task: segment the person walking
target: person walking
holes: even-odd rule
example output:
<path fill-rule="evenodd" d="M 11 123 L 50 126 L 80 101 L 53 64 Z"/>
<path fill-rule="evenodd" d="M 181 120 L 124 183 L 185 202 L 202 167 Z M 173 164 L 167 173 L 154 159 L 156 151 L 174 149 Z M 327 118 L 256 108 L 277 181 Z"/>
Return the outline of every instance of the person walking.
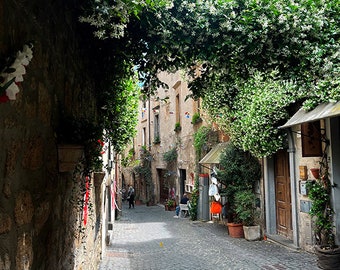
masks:
<path fill-rule="evenodd" d="M 135 192 L 134 188 L 131 186 L 129 186 L 127 200 L 128 198 L 129 206 L 129 210 L 131 207 L 134 208 L 134 204 Z"/>

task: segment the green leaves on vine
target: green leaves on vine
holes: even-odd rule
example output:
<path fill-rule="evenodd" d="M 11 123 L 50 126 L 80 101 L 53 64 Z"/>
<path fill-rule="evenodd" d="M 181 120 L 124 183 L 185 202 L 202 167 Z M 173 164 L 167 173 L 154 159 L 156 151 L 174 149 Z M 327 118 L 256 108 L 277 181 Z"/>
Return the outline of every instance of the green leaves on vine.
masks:
<path fill-rule="evenodd" d="M 207 109 L 225 132 L 230 133 L 238 146 L 250 151 L 257 156 L 268 156 L 281 147 L 284 140 L 284 134 L 276 128 L 289 117 L 288 109 L 293 104 L 300 101 L 308 110 L 320 103 L 340 100 L 340 63 L 339 59 L 340 43 L 340 27 L 339 23 L 340 6 L 337 0 L 319 1 L 302 0 L 298 1 L 276 0 L 269 1 L 249 0 L 213 0 L 199 1 L 193 0 L 151 1 L 116 1 L 112 4 L 108 1 L 89 1 L 91 7 L 84 16 L 88 18 L 87 22 L 96 27 L 99 36 L 104 38 L 112 48 L 112 61 L 123 61 L 138 68 L 138 74 L 144 83 L 143 92 L 149 94 L 163 84 L 156 78 L 159 71 L 175 71 L 179 69 L 185 70 L 191 79 L 189 86 L 193 97 L 203 97 Z M 123 71 L 117 66 L 118 71 Z M 118 84 L 121 88 L 121 80 Z"/>

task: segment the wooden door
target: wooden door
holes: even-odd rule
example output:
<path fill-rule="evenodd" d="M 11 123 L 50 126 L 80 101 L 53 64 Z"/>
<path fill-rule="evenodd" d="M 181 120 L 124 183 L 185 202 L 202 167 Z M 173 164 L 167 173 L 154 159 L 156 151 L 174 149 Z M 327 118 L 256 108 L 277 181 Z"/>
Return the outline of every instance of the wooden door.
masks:
<path fill-rule="evenodd" d="M 275 170 L 275 182 L 276 204 L 276 213 L 277 229 L 277 233 L 290 239 L 292 239 L 293 234 L 292 229 L 292 221 L 291 198 L 290 180 L 289 171 L 289 159 L 288 154 L 286 150 L 280 150 L 275 156 L 274 160 Z"/>
<path fill-rule="evenodd" d="M 168 189 L 168 185 L 164 177 L 165 173 L 166 173 L 165 170 L 159 169 L 157 169 L 158 177 L 159 181 L 160 193 L 160 203 L 164 203 L 168 197 L 169 190 Z"/>

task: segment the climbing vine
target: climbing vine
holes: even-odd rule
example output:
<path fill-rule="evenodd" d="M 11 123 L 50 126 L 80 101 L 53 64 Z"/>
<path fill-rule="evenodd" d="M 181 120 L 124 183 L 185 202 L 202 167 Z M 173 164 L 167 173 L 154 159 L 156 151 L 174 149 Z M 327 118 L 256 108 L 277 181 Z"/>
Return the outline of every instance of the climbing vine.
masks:
<path fill-rule="evenodd" d="M 151 163 L 153 158 L 152 157 L 151 153 L 147 150 L 145 146 L 144 145 L 141 149 L 140 164 L 134 167 L 133 169 L 134 173 L 139 175 L 145 182 L 147 190 L 146 191 L 147 196 L 148 196 L 147 200 L 150 201 L 154 196 L 154 191 L 152 177 Z"/>
<path fill-rule="evenodd" d="M 321 1 L 302 0 L 298 1 L 275 0 L 271 1 L 249 0 L 209 0 L 205 1 L 187 0 L 171 0 L 156 4 L 152 1 L 136 1 L 131 5 L 119 1 L 109 6 L 106 1 L 89 1 L 96 23 L 87 22 L 95 26 L 95 30 L 101 31 L 118 56 L 134 66 L 138 67 L 138 73 L 144 84 L 143 92 L 150 93 L 163 83 L 156 78 L 159 71 L 172 71 L 183 69 L 191 79 L 189 85 L 193 98 L 202 97 L 215 120 L 219 118 L 221 126 L 226 132 L 231 134 L 237 145 L 257 156 L 268 156 L 283 146 L 284 134 L 275 129 L 291 115 L 290 106 L 295 103 L 300 104 L 309 110 L 320 103 L 340 100 L 339 52 L 340 48 L 339 35 L 340 29 L 339 20 L 340 6 L 337 0 Z M 114 27 L 124 24 L 117 33 Z"/>
<path fill-rule="evenodd" d="M 193 220 L 197 220 L 198 213 L 198 209 L 199 193 L 199 184 L 198 175 L 195 180 L 195 183 L 194 188 L 191 194 L 190 207 L 189 206 L 190 219 Z"/>
<path fill-rule="evenodd" d="M 163 159 L 169 166 L 174 163 L 177 159 L 178 155 L 176 147 L 174 147 L 168 151 L 164 153 L 163 154 Z"/>
<path fill-rule="evenodd" d="M 105 133 L 106 138 L 110 140 L 114 149 L 120 153 L 136 134 L 136 130 L 138 110 L 138 105 L 140 93 L 140 88 L 136 76 L 133 76 L 122 79 L 122 78 L 115 80 L 115 84 L 113 84 L 111 89 L 105 93 L 106 98 L 104 114 L 104 121 L 103 125 L 106 132 Z"/>
<path fill-rule="evenodd" d="M 212 130 L 212 128 L 208 126 L 201 126 L 194 134 L 194 146 L 196 153 L 196 155 L 198 159 L 202 157 L 202 153 L 207 152 L 212 146 L 218 142 L 218 138 L 217 133 L 216 131 Z"/>
<path fill-rule="evenodd" d="M 309 214 L 313 217 L 314 221 L 313 227 L 315 240 L 317 245 L 325 246 L 332 249 L 337 246 L 335 245 L 334 222 L 334 209 L 332 208 L 331 197 L 331 183 L 329 173 L 329 163 L 328 159 L 327 150 L 329 146 L 329 141 L 325 139 L 325 145 L 322 157 L 319 163 L 319 178 L 315 180 L 307 182 L 308 196 L 312 200 L 312 205 Z"/>

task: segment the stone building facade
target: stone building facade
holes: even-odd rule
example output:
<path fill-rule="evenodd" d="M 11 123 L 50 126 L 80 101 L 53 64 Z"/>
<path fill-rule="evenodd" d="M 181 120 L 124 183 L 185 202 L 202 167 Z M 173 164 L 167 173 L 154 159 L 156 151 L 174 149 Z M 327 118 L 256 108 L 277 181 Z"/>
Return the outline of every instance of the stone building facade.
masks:
<path fill-rule="evenodd" d="M 163 72 L 159 74 L 159 79 L 168 85 L 170 89 L 159 88 L 156 94 L 150 98 L 140 102 L 139 115 L 139 119 L 137 129 L 137 134 L 133 144 L 135 155 L 134 157 L 137 163 L 143 158 L 143 151 L 146 149 L 151 155 L 151 160 L 152 182 L 151 193 L 146 186 L 146 182 L 136 174 L 132 173 L 132 166 L 124 169 L 122 173 L 126 183 L 135 186 L 137 198 L 145 202 L 151 201 L 154 203 L 163 203 L 170 197 L 175 197 L 177 201 L 184 193 L 193 191 L 197 163 L 195 150 L 193 145 L 194 133 L 200 126 L 205 124 L 204 120 L 194 124 L 192 122 L 194 114 L 202 114 L 199 101 L 195 101 L 190 98 L 186 100 L 189 93 L 186 80 L 182 77 L 181 72 L 171 73 Z M 172 160 L 165 160 L 163 155 L 167 152 L 175 158 Z"/>
<path fill-rule="evenodd" d="M 333 216 L 335 239 L 336 244 L 340 245 L 340 218 L 339 213 L 340 207 L 339 198 L 340 198 L 339 183 L 340 175 L 339 170 L 340 158 L 339 124 L 340 106 L 339 101 L 321 104 L 313 110 L 309 112 L 300 109 L 281 127 L 287 130 L 288 137 L 287 148 L 271 157 L 264 158 L 264 175 L 266 210 L 266 232 L 268 236 L 282 243 L 287 243 L 296 248 L 300 248 L 314 253 L 315 237 L 313 230 L 314 226 L 314 222 L 309 213 L 312 203 L 308 196 L 307 182 L 314 181 L 319 177 L 311 171 L 320 168 L 320 162 L 328 165 L 328 171 L 331 187 L 331 206 L 335 212 Z M 281 180 L 286 178 L 286 182 Z"/>
<path fill-rule="evenodd" d="M 102 247 L 101 219 L 102 185 L 94 182 L 93 175 L 88 178 L 72 169 L 60 169 L 61 162 L 56 133 L 61 124 L 61 117 L 63 113 L 96 121 L 96 81 L 93 77 L 89 56 L 89 48 L 84 47 L 91 32 L 79 24 L 78 1 L 23 1 L 1 0 L 0 5 L 0 73 L 4 73 L 10 57 L 23 50 L 25 44 L 32 44 L 33 56 L 23 75 L 23 80 L 18 81 L 15 89 L 20 91 L 10 100 L 4 100 L 5 89 L 1 88 L 0 119 L 0 136 L 2 141 L 0 148 L 0 269 L 6 270 L 23 269 L 27 270 L 58 269 L 97 269 Z M 86 189 L 85 195 L 81 187 Z M 82 203 L 76 202 L 79 198 Z"/>
<path fill-rule="evenodd" d="M 202 157 L 209 152 L 212 147 L 220 142 L 227 141 L 229 138 L 219 131 L 217 126 L 209 122 L 208 116 L 204 112 L 201 106 L 201 100 L 193 100 L 188 89 L 188 81 L 183 75 L 181 71 L 173 73 L 161 72 L 158 78 L 168 86 L 168 88 L 160 87 L 152 97 L 141 101 L 139 109 L 139 119 L 137 128 L 137 134 L 133 143 L 127 151 L 134 154 L 129 166 L 122 167 L 121 176 L 123 185 L 131 185 L 135 187 L 136 191 L 137 201 L 163 204 L 169 199 L 175 199 L 177 204 L 183 194 L 188 192 L 189 198 L 194 189 L 195 181 L 199 179 L 199 174 L 211 172 L 209 165 L 200 164 L 199 162 Z M 202 149 L 201 156 L 198 156 L 194 146 L 194 134 L 203 126 L 209 127 L 213 135 L 212 140 L 208 142 L 206 149 Z M 150 166 L 151 180 L 151 184 L 146 180 L 145 175 L 137 173 L 135 168 L 139 166 L 145 159 L 149 160 L 148 166 Z"/>

